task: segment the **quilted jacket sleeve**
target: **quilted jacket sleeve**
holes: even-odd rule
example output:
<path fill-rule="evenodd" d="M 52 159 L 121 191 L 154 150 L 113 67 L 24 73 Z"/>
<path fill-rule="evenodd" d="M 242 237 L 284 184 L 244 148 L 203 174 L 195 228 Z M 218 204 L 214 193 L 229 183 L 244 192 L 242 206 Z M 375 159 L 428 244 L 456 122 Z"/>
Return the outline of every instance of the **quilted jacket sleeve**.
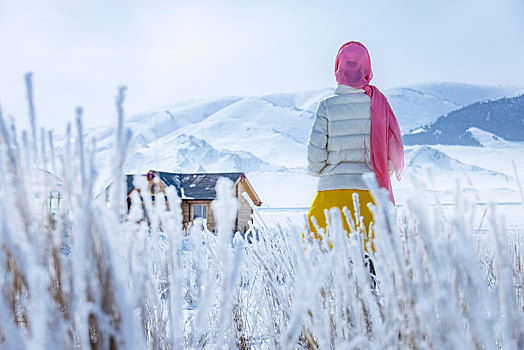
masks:
<path fill-rule="evenodd" d="M 315 176 L 319 176 L 326 164 L 327 160 L 327 147 L 328 137 L 327 133 L 328 127 L 328 121 L 324 104 L 322 101 L 319 105 L 308 142 L 307 150 L 308 154 L 308 174 Z"/>

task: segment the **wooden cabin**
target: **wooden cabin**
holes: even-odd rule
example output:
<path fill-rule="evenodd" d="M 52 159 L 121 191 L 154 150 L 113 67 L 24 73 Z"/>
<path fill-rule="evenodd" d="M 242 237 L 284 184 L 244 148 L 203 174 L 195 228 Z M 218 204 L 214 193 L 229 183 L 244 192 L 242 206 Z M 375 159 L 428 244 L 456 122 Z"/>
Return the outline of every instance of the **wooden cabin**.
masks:
<path fill-rule="evenodd" d="M 260 206 L 262 202 L 243 172 L 230 173 L 200 173 L 188 174 L 161 172 L 151 170 L 147 174 L 143 175 L 147 178 L 149 191 L 152 197 L 153 201 L 160 195 L 166 199 L 167 208 L 169 211 L 169 204 L 165 195 L 165 189 L 170 186 L 173 186 L 182 202 L 183 224 L 187 228 L 190 223 L 197 218 L 205 219 L 209 230 L 214 231 L 215 227 L 215 220 L 212 208 L 211 203 L 216 197 L 215 187 L 219 178 L 224 177 L 230 179 L 234 184 L 233 190 L 238 202 L 237 209 L 237 215 L 235 225 L 235 230 L 244 232 L 248 229 L 251 218 L 252 210 L 247 201 L 242 195 L 245 191 L 256 206 Z M 136 175 L 127 175 L 127 184 L 128 202 L 130 205 L 130 196 L 133 191 L 138 190 L 133 184 L 133 180 Z"/>

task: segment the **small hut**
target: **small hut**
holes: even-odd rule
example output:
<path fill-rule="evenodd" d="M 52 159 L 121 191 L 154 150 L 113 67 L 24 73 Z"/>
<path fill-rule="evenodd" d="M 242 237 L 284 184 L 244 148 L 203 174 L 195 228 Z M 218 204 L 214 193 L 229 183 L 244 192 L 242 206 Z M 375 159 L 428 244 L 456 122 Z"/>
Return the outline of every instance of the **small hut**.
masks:
<path fill-rule="evenodd" d="M 153 200 L 159 195 L 165 196 L 165 189 L 170 186 L 173 186 L 182 201 L 181 205 L 183 216 L 183 223 L 185 228 L 196 219 L 201 218 L 206 221 L 208 229 L 213 231 L 215 227 L 215 220 L 212 209 L 211 203 L 216 197 L 215 187 L 219 178 L 224 177 L 230 179 L 234 184 L 233 190 L 238 202 L 235 230 L 245 232 L 247 229 L 251 218 L 252 210 L 249 204 L 242 194 L 246 192 L 255 205 L 260 206 L 261 202 L 259 197 L 243 172 L 227 173 L 197 173 L 189 174 L 162 172 L 151 170 L 145 175 L 148 181 L 148 188 Z M 136 175 L 127 175 L 127 183 L 128 203 L 130 203 L 130 196 L 132 192 L 139 189 L 134 187 L 133 180 Z M 169 202 L 167 206 L 169 211 Z"/>

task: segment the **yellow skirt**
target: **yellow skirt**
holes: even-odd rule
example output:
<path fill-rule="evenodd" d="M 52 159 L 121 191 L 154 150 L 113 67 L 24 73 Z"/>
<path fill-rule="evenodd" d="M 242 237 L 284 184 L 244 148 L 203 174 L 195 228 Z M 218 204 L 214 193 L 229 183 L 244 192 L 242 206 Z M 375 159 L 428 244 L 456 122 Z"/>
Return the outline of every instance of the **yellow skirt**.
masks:
<path fill-rule="evenodd" d="M 364 246 L 367 253 L 370 240 L 371 250 L 375 253 L 374 240 L 374 230 L 369 226 L 373 221 L 373 215 L 371 211 L 368 207 L 368 203 L 375 204 L 370 191 L 366 190 L 346 189 L 343 190 L 330 190 L 317 192 L 309 211 L 308 218 L 309 228 L 315 239 L 324 239 L 317 231 L 315 226 L 311 218 L 314 217 L 319 228 L 323 228 L 325 230 L 327 225 L 324 210 L 328 210 L 335 207 L 339 208 L 342 215 L 342 219 L 343 227 L 349 238 L 350 228 L 345 216 L 342 211 L 343 207 L 347 207 L 352 216 L 353 221 L 356 225 L 355 211 L 352 194 L 357 192 L 359 199 L 360 214 L 364 230 L 358 230 L 364 233 Z"/>

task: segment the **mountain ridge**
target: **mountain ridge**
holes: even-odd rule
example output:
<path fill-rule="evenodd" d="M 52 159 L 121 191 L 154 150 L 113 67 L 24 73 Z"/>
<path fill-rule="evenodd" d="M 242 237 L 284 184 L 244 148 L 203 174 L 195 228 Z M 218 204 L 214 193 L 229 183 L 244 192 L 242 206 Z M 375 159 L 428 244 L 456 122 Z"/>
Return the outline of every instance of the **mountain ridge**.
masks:
<path fill-rule="evenodd" d="M 408 145 L 423 144 L 440 144 L 455 145 L 482 146 L 482 144 L 472 132 L 471 128 L 482 130 L 507 141 L 520 142 L 524 141 L 524 94 L 516 97 L 504 97 L 500 99 L 488 101 L 481 101 L 451 112 L 440 117 L 433 122 L 411 131 L 410 133 L 403 135 L 403 142 Z"/>

